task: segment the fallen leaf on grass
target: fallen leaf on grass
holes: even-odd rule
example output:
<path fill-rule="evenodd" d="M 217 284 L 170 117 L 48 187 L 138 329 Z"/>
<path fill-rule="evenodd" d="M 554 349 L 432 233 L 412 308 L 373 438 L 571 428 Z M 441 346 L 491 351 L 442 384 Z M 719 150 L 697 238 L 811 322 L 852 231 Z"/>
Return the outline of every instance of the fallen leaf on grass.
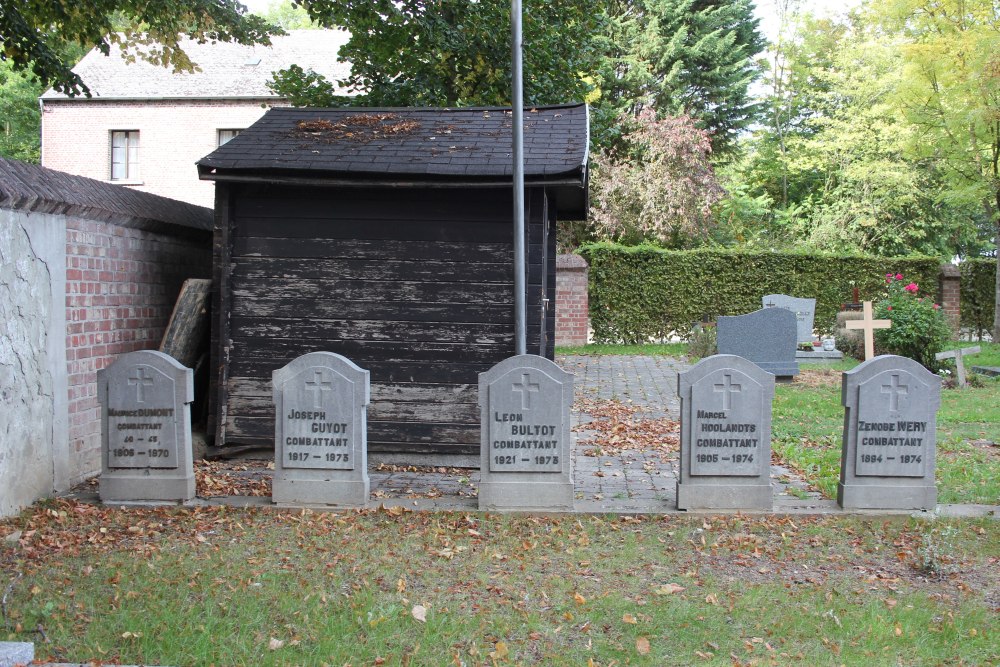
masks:
<path fill-rule="evenodd" d="M 274 638 L 270 638 L 268 648 L 273 651 L 280 649 L 284 646 L 285 642 L 281 640 Z"/>
<path fill-rule="evenodd" d="M 578 604 L 583 605 L 586 601 L 586 600 L 582 595 L 577 592 L 578 593 L 574 593 L 574 601 Z"/>
<path fill-rule="evenodd" d="M 413 618 L 420 622 L 426 622 L 426 618 L 427 610 L 423 605 L 416 605 L 411 609 L 411 614 Z"/>
<path fill-rule="evenodd" d="M 653 590 L 654 594 L 663 596 L 675 594 L 684 591 L 685 587 L 680 586 L 674 583 L 662 584 L 659 588 Z"/>
<path fill-rule="evenodd" d="M 636 640 L 636 648 L 637 652 L 641 655 L 646 655 L 650 653 L 651 647 L 649 640 L 645 637 L 638 637 Z"/>
<path fill-rule="evenodd" d="M 122 639 L 137 639 L 142 637 L 142 632 L 136 632 L 127 631 L 121 634 Z"/>
<path fill-rule="evenodd" d="M 637 624 L 637 618 L 631 614 L 627 613 L 623 615 L 622 622 L 629 624 Z"/>
<path fill-rule="evenodd" d="M 490 657 L 496 660 L 502 660 L 506 659 L 509 655 L 509 650 L 506 644 L 502 641 L 498 641 L 495 646 L 495 650 L 489 653 Z"/>

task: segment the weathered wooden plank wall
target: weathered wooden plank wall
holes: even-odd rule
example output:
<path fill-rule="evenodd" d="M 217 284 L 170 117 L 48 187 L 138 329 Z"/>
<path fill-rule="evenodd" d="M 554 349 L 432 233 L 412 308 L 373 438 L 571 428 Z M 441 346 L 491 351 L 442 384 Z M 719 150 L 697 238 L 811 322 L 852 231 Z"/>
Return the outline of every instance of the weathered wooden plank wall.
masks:
<path fill-rule="evenodd" d="M 374 452 L 476 454 L 479 446 L 477 375 L 514 352 L 511 192 L 491 189 L 387 190 L 231 186 L 219 183 L 221 199 L 230 189 L 229 227 L 217 230 L 217 259 L 227 266 L 218 274 L 223 284 L 217 341 L 218 444 L 272 444 L 274 421 L 270 382 L 271 372 L 306 352 L 325 350 L 340 353 L 372 372 L 372 403 L 369 409 L 369 449 Z M 544 299 L 554 300 L 555 233 L 543 190 L 533 190 L 528 198 L 528 350 L 552 357 L 554 308 L 543 315 Z"/>

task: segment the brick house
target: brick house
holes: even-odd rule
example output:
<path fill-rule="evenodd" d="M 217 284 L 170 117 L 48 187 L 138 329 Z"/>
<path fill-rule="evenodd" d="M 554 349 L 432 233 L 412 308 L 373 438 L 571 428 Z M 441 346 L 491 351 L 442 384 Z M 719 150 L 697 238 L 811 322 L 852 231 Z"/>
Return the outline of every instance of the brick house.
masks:
<path fill-rule="evenodd" d="M 195 162 L 261 117 L 271 106 L 287 106 L 287 101 L 271 92 L 266 85 L 274 71 L 296 64 L 315 71 L 332 81 L 346 77 L 350 66 L 337 61 L 337 53 L 348 37 L 342 30 L 298 30 L 272 39 L 272 47 L 249 47 L 231 43 L 182 43 L 183 49 L 202 71 L 182 74 L 141 61 L 128 65 L 117 50 L 107 57 L 94 49 L 74 67 L 94 96 L 70 98 L 51 89 L 42 96 L 42 166 L 204 206 L 213 206 L 213 184 L 199 180 Z"/>

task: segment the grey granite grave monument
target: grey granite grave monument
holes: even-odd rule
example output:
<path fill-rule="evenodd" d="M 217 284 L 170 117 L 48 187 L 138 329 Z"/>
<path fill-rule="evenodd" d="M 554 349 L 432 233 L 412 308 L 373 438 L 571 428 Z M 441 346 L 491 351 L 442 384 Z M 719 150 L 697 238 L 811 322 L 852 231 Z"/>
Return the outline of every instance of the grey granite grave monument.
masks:
<path fill-rule="evenodd" d="M 716 355 L 704 359 L 690 369 L 678 375 L 678 393 L 681 403 L 681 440 L 680 475 L 677 485 L 678 510 L 718 509 L 772 510 L 772 492 L 770 484 L 771 414 L 775 377 L 744 358 L 733 355 Z"/>
<path fill-rule="evenodd" d="M 369 373 L 341 355 L 328 352 L 313 352 L 300 357 L 272 373 L 273 397 L 276 410 L 275 431 L 275 471 L 272 486 L 272 501 L 277 504 L 321 504 L 358 507 L 367 504 L 370 485 L 367 466 L 367 407 L 370 401 L 370 384 Z"/>
<path fill-rule="evenodd" d="M 0 667 L 14 667 L 18 665 L 29 665 L 33 663 L 35 657 L 34 644 L 29 642 L 6 642 L 0 641 Z"/>
<path fill-rule="evenodd" d="M 782 308 L 765 308 L 748 314 L 737 316 L 720 316 L 717 321 L 717 347 L 719 354 L 728 354 L 740 356 L 751 361 L 764 370 L 778 377 L 786 378 L 798 375 L 799 367 L 796 358 L 796 314 Z"/>
<path fill-rule="evenodd" d="M 479 488 L 479 508 L 490 510 L 572 511 L 574 498 L 572 474 L 570 415 L 573 398 L 573 375 L 563 370 L 550 360 L 534 355 L 520 355 L 503 360 L 479 376 L 479 401 L 481 416 L 481 480 Z"/>
<path fill-rule="evenodd" d="M 816 298 L 801 298 L 780 294 L 771 294 L 762 297 L 762 304 L 764 308 L 781 308 L 792 312 L 796 317 L 796 331 L 797 343 L 811 344 L 813 340 L 813 332 L 815 316 Z"/>
<path fill-rule="evenodd" d="M 838 504 L 845 509 L 934 509 L 936 504 L 935 468 L 936 458 L 936 414 L 940 404 L 940 378 L 912 359 L 884 354 L 843 373 L 842 400 L 845 410 L 840 481 L 838 485 Z"/>
<path fill-rule="evenodd" d="M 102 501 L 187 501 L 195 497 L 190 416 L 190 404 L 193 399 L 193 372 L 166 354 L 155 351 L 136 351 L 121 356 L 107 368 L 98 371 L 97 377 L 102 427 L 102 473 L 99 484 L 99 493 Z"/>

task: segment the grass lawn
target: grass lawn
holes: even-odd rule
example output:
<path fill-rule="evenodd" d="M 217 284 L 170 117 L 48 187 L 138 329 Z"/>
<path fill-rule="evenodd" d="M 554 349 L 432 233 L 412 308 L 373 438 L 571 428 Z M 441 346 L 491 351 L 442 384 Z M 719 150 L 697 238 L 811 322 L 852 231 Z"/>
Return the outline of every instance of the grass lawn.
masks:
<path fill-rule="evenodd" d="M 990 519 L 958 521 L 845 517 L 533 517 L 462 513 L 417 514 L 396 510 L 328 514 L 231 509 L 111 509 L 60 501 L 41 504 L 16 519 L 0 522 L 0 590 L 3 594 L 3 639 L 35 641 L 38 658 L 57 661 L 146 662 L 175 665 L 864 665 L 995 664 L 1000 660 L 998 554 L 1000 550 L 1000 522 Z"/>

